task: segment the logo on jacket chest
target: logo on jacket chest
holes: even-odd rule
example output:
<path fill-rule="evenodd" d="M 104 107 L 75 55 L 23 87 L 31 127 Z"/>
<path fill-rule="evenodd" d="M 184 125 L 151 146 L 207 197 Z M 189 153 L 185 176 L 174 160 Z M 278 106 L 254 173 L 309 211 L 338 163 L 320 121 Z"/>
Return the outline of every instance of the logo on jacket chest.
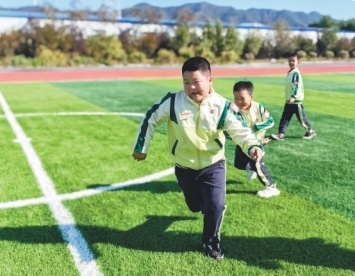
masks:
<path fill-rule="evenodd" d="M 190 110 L 186 110 L 182 112 L 179 114 L 180 121 L 181 120 L 185 120 L 189 119 L 192 115 L 192 112 Z"/>

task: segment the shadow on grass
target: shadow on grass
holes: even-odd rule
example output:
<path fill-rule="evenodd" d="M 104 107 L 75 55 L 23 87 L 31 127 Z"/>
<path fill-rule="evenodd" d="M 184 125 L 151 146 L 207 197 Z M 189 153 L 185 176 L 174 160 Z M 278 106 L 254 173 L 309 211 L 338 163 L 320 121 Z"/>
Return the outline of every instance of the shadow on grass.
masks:
<path fill-rule="evenodd" d="M 222 244 L 226 254 L 226 258 L 242 261 L 251 266 L 259 267 L 265 269 L 282 269 L 281 261 L 304 265 L 325 267 L 337 269 L 342 269 L 355 271 L 355 251 L 342 248 L 335 244 L 330 244 L 320 238 L 311 238 L 300 240 L 290 238 L 278 237 L 256 237 L 234 236 L 222 236 Z M 188 252 L 201 250 L 201 234 L 191 234 L 179 231 L 167 231 L 171 224 L 178 221 L 196 220 L 196 217 L 184 217 L 148 216 L 145 222 L 127 231 L 122 231 L 103 227 L 87 226 L 82 225 L 78 227 L 90 244 L 101 243 L 106 243 L 131 249 L 142 250 L 150 252 Z M 57 226 L 30 226 L 28 227 L 4 227 L 0 229 L 0 240 L 5 240 L 26 243 L 63 243 Z M 95 252 L 97 256 L 101 252 Z"/>
<path fill-rule="evenodd" d="M 263 186 L 260 184 L 258 188 L 252 189 L 246 189 L 245 186 L 245 182 L 240 181 L 236 180 L 232 180 L 228 179 L 226 183 L 227 185 L 227 189 L 226 191 L 227 195 L 230 194 L 245 194 L 256 195 L 257 191 L 261 189 Z M 254 185 L 255 187 L 255 184 Z"/>
<path fill-rule="evenodd" d="M 236 180 L 228 179 L 226 182 L 227 186 L 229 184 L 244 184 L 244 182 Z"/>
<path fill-rule="evenodd" d="M 253 190 L 227 190 L 227 194 L 245 194 L 256 195 L 257 191 Z"/>
<path fill-rule="evenodd" d="M 104 190 L 105 191 L 114 192 L 123 189 L 127 191 L 149 191 L 153 193 L 161 194 L 169 192 L 182 192 L 176 181 L 165 181 L 167 182 L 159 181 L 153 181 L 153 182 L 128 185 L 119 185 L 115 186 L 111 184 L 92 184 L 87 186 L 88 189 Z M 258 190 L 248 190 L 250 191 L 235 189 L 231 189 L 231 187 L 236 187 L 245 183 L 244 182 L 235 180 L 227 180 L 226 184 L 230 187 L 227 187 L 227 194 L 237 193 L 237 194 L 241 193 L 248 194 L 255 194 Z M 238 186 L 231 186 L 230 185 L 236 184 Z"/>

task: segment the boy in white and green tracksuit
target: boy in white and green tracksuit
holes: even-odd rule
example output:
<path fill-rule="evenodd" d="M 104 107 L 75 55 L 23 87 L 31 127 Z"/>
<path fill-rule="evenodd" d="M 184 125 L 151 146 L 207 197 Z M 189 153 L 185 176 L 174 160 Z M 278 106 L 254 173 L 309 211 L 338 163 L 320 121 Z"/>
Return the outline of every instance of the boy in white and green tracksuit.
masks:
<path fill-rule="evenodd" d="M 245 122 L 255 133 L 258 139 L 264 144 L 268 143 L 269 138 L 264 137 L 266 130 L 271 128 L 274 124 L 274 121 L 272 117 L 263 105 L 253 100 L 254 94 L 254 87 L 251 81 L 239 81 L 234 84 L 233 90 L 234 102 L 238 108 L 238 113 Z M 237 144 L 235 150 L 234 166 L 241 170 L 247 170 L 247 177 L 250 181 L 256 178 L 266 187 L 264 189 L 257 192 L 258 196 L 266 198 L 279 195 L 280 193 L 272 179 L 264 163 L 264 158 L 257 162 L 249 158 Z"/>
<path fill-rule="evenodd" d="M 276 140 L 283 140 L 289 124 L 293 114 L 295 114 L 299 122 L 306 131 L 306 134 L 302 137 L 305 139 L 312 139 L 316 134 L 307 118 L 304 108 L 302 104 L 304 99 L 304 89 L 302 77 L 298 67 L 299 60 L 297 54 L 294 54 L 289 57 L 288 61 L 290 70 L 288 71 L 286 79 L 285 92 L 285 97 L 286 101 L 282 115 L 279 125 L 277 134 L 272 134 L 271 137 Z"/>
<path fill-rule="evenodd" d="M 146 159 L 149 146 L 154 134 L 156 127 L 164 121 L 167 121 L 169 150 L 175 165 L 175 174 L 179 185 L 183 192 L 187 206 L 193 212 L 200 212 L 204 215 L 203 224 L 202 242 L 207 256 L 214 259 L 221 259 L 225 256 L 220 245 L 219 231 L 222 221 L 225 208 L 226 182 L 225 153 L 225 138 L 224 131 L 228 132 L 231 138 L 240 145 L 246 155 L 256 160 L 260 160 L 263 155 L 262 145 L 251 130 L 237 114 L 237 108 L 229 101 L 215 92 L 212 87 L 213 81 L 209 62 L 201 57 L 194 57 L 185 61 L 182 72 L 184 91 L 175 93 L 169 93 L 150 108 L 143 119 L 138 131 L 134 146 L 133 158 L 138 161 Z"/>

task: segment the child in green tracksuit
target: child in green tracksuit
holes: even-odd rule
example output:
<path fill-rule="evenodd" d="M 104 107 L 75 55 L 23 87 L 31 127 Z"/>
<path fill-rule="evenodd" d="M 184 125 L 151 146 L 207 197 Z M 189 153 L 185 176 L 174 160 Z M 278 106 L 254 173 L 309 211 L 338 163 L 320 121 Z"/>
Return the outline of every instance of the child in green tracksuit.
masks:
<path fill-rule="evenodd" d="M 253 101 L 253 95 L 254 87 L 251 81 L 239 81 L 233 86 L 234 102 L 238 108 L 238 113 L 246 123 L 255 133 L 257 137 L 264 145 L 269 142 L 269 138 L 264 137 L 266 130 L 271 128 L 274 124 L 274 120 L 267 110 L 260 103 Z M 237 145 L 235 151 L 234 167 L 243 170 L 247 170 L 247 177 L 250 181 L 256 178 L 266 187 L 264 189 L 257 192 L 258 196 L 266 198 L 279 195 L 280 193 L 267 170 L 263 161 L 264 157 L 259 161 L 252 160 L 243 152 L 239 145 Z"/>
<path fill-rule="evenodd" d="M 245 154 L 256 161 L 260 160 L 263 155 L 262 145 L 251 130 L 244 122 L 236 112 L 232 103 L 213 90 L 213 79 L 209 62 L 203 57 L 193 57 L 186 60 L 182 67 L 182 75 L 184 91 L 173 93 L 169 93 L 150 108 L 143 119 L 137 133 L 132 156 L 138 162 L 146 159 L 149 146 L 157 126 L 163 122 L 167 122 L 168 142 L 171 156 L 175 164 L 175 174 L 178 184 L 182 190 L 188 208 L 193 212 L 201 212 L 203 216 L 203 225 L 202 242 L 205 253 L 208 257 L 218 260 L 223 259 L 224 254 L 221 248 L 219 232 L 223 219 L 225 209 L 226 185 L 225 142 L 224 130 L 242 149 Z"/>
<path fill-rule="evenodd" d="M 309 122 L 304 109 L 302 103 L 304 99 L 304 89 L 302 77 L 298 67 L 299 60 L 297 54 L 293 54 L 289 57 L 288 62 L 290 70 L 288 72 L 286 80 L 285 93 L 286 101 L 282 115 L 279 125 L 277 134 L 272 134 L 271 138 L 275 140 L 283 140 L 289 124 L 293 114 L 296 114 L 297 119 L 304 129 L 306 129 L 306 134 L 302 137 L 305 139 L 311 139 L 316 136 L 316 132 L 312 128 Z"/>

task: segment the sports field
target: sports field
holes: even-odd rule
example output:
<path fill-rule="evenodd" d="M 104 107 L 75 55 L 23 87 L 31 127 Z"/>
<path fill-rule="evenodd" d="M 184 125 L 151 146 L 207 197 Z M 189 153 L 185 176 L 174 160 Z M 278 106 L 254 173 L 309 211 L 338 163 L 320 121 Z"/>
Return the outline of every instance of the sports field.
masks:
<path fill-rule="evenodd" d="M 317 135 L 313 140 L 303 140 L 304 131 L 294 117 L 284 141 L 272 141 L 266 147 L 265 163 L 282 193 L 277 198 L 263 199 L 254 195 L 262 187 L 257 180 L 247 182 L 245 172 L 234 169 L 232 165 L 235 144 L 229 141 L 226 148 L 227 164 L 227 209 L 221 231 L 222 244 L 226 257 L 223 261 L 211 261 L 202 254 L 201 241 L 202 216 L 190 212 L 176 183 L 168 150 L 164 125 L 158 129 L 146 161 L 137 163 L 131 156 L 134 138 L 142 116 L 152 104 L 167 93 L 181 90 L 180 71 L 167 69 L 153 75 L 146 69 L 135 70 L 82 72 L 75 76 L 75 72 L 20 72 L 0 73 L 0 131 L 1 135 L 0 196 L 0 275 L 355 275 L 355 165 L 355 152 L 353 145 L 355 138 L 355 96 L 354 65 L 349 70 L 325 69 L 321 66 L 312 71 L 305 67 L 303 77 L 306 90 L 305 109 Z M 231 100 L 233 84 L 239 80 L 252 80 L 255 87 L 255 100 L 263 103 L 275 119 L 275 126 L 268 133 L 276 132 L 284 102 L 283 89 L 287 66 L 273 70 L 268 68 L 240 71 L 230 68 L 226 74 L 216 69 L 214 89 Z"/>

